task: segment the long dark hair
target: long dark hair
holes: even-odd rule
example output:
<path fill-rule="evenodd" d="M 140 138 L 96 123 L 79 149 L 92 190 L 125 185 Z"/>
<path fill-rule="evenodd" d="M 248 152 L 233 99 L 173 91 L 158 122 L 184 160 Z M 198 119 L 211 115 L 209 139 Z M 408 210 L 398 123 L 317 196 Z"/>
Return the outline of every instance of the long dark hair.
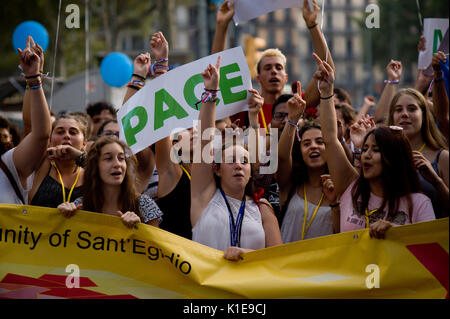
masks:
<path fill-rule="evenodd" d="M 409 217 L 412 222 L 412 201 L 411 194 L 421 192 L 420 184 L 417 172 L 413 162 L 411 146 L 407 138 L 401 129 L 393 129 L 389 127 L 378 127 L 367 134 L 364 139 L 363 145 L 365 144 L 369 136 L 373 135 L 381 155 L 382 171 L 381 176 L 384 192 L 382 205 L 378 208 L 382 211 L 388 202 L 388 216 L 387 220 L 392 220 L 399 207 L 400 198 L 406 196 L 409 208 Z M 352 189 L 353 206 L 360 214 L 364 214 L 365 210 L 368 209 L 368 204 L 371 192 L 368 178 L 364 178 L 362 168 L 361 168 L 359 177 Z"/>
<path fill-rule="evenodd" d="M 83 201 L 83 209 L 95 212 L 102 212 L 102 208 L 106 200 L 103 194 L 103 182 L 101 179 L 99 169 L 99 161 L 103 147 L 109 144 L 115 143 L 121 146 L 125 153 L 125 158 L 127 166 L 125 177 L 121 185 L 120 200 L 122 213 L 123 212 L 131 211 L 135 213 L 142 219 L 142 215 L 139 208 L 139 201 L 135 185 L 135 177 L 134 173 L 136 169 L 136 159 L 127 145 L 123 142 L 109 136 L 103 136 L 98 139 L 91 147 L 88 153 L 86 169 L 84 173 L 84 182 L 82 187 Z"/>

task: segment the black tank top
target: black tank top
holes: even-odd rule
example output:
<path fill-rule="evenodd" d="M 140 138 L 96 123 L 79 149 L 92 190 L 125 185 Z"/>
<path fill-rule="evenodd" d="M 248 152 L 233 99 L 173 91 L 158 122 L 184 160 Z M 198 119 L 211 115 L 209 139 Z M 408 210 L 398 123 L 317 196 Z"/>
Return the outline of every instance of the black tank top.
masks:
<path fill-rule="evenodd" d="M 61 184 L 54 179 L 50 175 L 51 167 L 46 176 L 40 185 L 31 202 L 31 205 L 55 208 L 63 202 L 63 197 Z M 81 196 L 81 186 L 74 188 L 71 196 L 70 201 L 72 202 L 76 199 Z M 70 189 L 65 188 L 66 199 L 69 196 Z"/>
<path fill-rule="evenodd" d="M 160 228 L 175 234 L 186 238 L 190 240 L 192 239 L 192 229 L 190 217 L 190 182 L 189 178 L 184 171 L 178 183 L 171 193 L 163 197 L 159 198 L 158 203 L 160 210 L 164 213 L 160 227 Z"/>

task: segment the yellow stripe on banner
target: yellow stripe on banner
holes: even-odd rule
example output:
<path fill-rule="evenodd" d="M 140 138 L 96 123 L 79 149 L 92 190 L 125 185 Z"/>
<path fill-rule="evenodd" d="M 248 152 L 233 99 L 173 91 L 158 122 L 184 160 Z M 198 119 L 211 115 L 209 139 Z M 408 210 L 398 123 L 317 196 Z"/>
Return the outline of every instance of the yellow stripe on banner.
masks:
<path fill-rule="evenodd" d="M 448 266 L 449 219 L 445 219 L 391 228 L 387 233 L 385 240 L 370 239 L 367 229 L 306 240 L 246 253 L 242 261 L 234 262 L 225 260 L 221 252 L 151 226 L 139 224 L 137 229 L 127 229 L 119 218 L 103 214 L 80 211 L 69 219 L 64 218 L 57 209 L 28 206 L 1 204 L 0 209 L 0 298 L 28 298 L 50 298 L 65 293 L 65 297 L 84 297 L 75 294 L 88 294 L 92 297 L 105 295 L 126 298 L 212 298 L 218 299 L 249 298 L 263 299 L 278 298 L 443 298 L 448 294 L 430 265 Z M 69 264 L 79 267 L 83 290 L 65 290 L 66 268 Z"/>

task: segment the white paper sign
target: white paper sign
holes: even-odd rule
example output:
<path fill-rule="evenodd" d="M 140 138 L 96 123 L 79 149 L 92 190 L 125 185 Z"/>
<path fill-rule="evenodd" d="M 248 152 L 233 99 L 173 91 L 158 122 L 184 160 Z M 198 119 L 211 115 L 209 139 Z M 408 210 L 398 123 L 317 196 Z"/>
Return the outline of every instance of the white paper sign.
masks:
<path fill-rule="evenodd" d="M 428 18 L 424 20 L 424 35 L 426 42 L 426 48 L 424 51 L 420 51 L 418 61 L 418 69 L 424 69 L 428 67 L 431 63 L 433 54 L 439 46 L 449 26 L 449 19 L 442 19 Z"/>
<path fill-rule="evenodd" d="M 180 130 L 191 128 L 195 120 L 198 120 L 199 112 L 194 104 L 199 101 L 204 88 L 203 80 L 201 74 L 209 64 L 215 65 L 218 55 L 222 56 L 220 70 L 220 80 L 218 96 L 219 100 L 216 105 L 216 118 L 220 119 L 248 109 L 248 100 L 250 96 L 247 90 L 252 88 L 250 73 L 241 47 L 237 47 L 201 59 L 177 68 L 149 82 L 120 108 L 117 114 L 120 132 L 120 139 L 126 142 L 134 153 L 138 152 L 161 139 L 170 135 L 174 129 Z M 201 108 L 201 102 L 197 107 Z"/>
<path fill-rule="evenodd" d="M 242 23 L 271 12 L 281 9 L 292 8 L 296 8 L 303 7 L 303 0 L 235 0 L 235 13 L 233 18 L 236 25 Z M 312 7 L 312 0 L 309 0 L 310 10 Z"/>

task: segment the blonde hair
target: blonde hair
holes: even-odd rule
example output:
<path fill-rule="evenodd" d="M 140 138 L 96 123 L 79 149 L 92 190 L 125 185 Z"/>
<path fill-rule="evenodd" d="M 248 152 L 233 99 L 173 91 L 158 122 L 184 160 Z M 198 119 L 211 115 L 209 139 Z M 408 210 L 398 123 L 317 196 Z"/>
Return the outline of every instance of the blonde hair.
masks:
<path fill-rule="evenodd" d="M 257 69 L 258 75 L 260 72 L 260 67 L 262 59 L 266 57 L 278 57 L 282 59 L 284 67 L 286 68 L 286 66 L 287 60 L 285 55 L 277 48 L 270 48 L 272 49 L 268 49 L 262 52 L 261 56 L 257 63 Z"/>
<path fill-rule="evenodd" d="M 387 125 L 394 125 L 393 115 L 395 111 L 395 107 L 400 97 L 404 95 L 408 95 L 414 98 L 422 112 L 422 120 L 421 133 L 425 143 L 430 147 L 435 150 L 442 148 L 447 150 L 448 148 L 445 138 L 437 127 L 435 123 L 435 119 L 430 109 L 425 97 L 418 91 L 412 88 L 407 88 L 399 90 L 392 100 L 390 105 L 388 118 L 387 121 Z"/>

